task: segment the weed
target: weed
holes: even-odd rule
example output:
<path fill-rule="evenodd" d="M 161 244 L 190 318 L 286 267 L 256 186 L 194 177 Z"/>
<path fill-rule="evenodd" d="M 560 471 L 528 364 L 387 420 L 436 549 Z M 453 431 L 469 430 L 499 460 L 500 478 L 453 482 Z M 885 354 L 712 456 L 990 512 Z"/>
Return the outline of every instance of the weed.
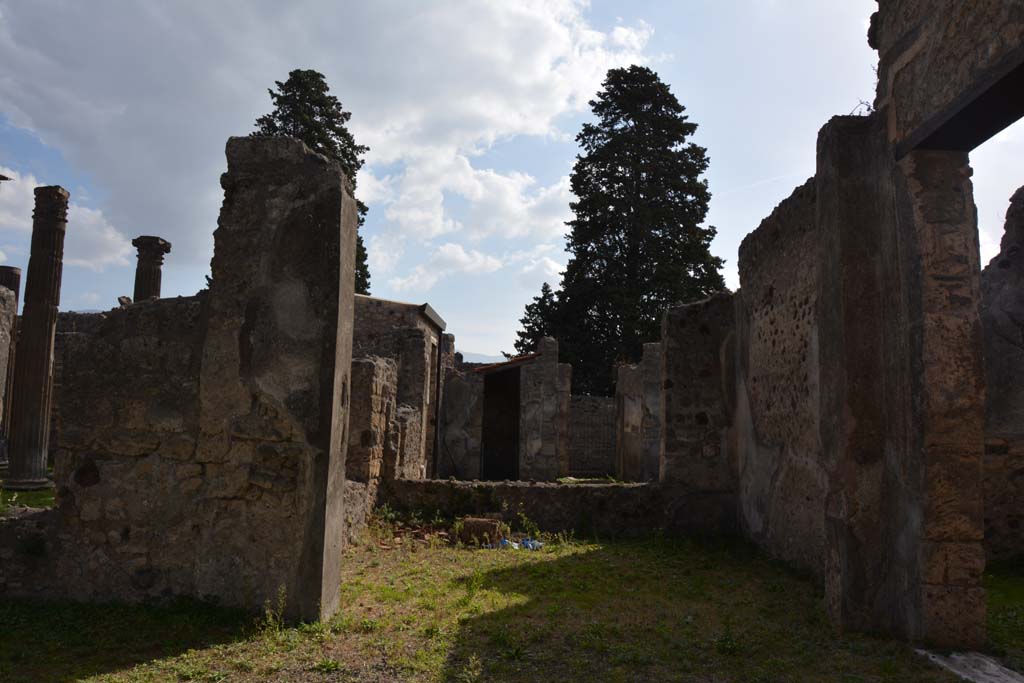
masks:
<path fill-rule="evenodd" d="M 343 669 L 342 663 L 337 660 L 329 658 L 325 658 L 316 662 L 311 668 L 315 671 L 322 673 L 330 673 L 339 671 Z"/>

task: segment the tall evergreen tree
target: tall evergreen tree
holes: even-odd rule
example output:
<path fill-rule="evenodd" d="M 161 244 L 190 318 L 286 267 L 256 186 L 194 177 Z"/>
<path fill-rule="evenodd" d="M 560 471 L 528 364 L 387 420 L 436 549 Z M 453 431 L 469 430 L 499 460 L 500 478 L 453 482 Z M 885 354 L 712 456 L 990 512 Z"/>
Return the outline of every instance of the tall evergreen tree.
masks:
<path fill-rule="evenodd" d="M 533 352 L 536 348 L 539 341 L 546 336 L 555 336 L 556 328 L 557 302 L 553 291 L 548 283 L 543 282 L 540 295 L 533 299 L 532 303 L 526 305 L 524 316 L 520 320 L 521 328 L 517 335 L 517 339 L 514 344 L 517 354 L 524 354 Z"/>
<path fill-rule="evenodd" d="M 314 151 L 339 162 L 355 190 L 357 174 L 364 162 L 363 156 L 370 148 L 358 144 L 346 126 L 352 114 L 344 110 L 338 98 L 331 94 L 324 75 L 314 70 L 292 70 L 285 82 L 275 81 L 276 90 L 268 90 L 274 107 L 273 111 L 257 119 L 254 135 L 289 136 L 300 139 Z M 361 235 L 357 233 L 355 276 L 355 292 L 369 294 L 370 279 L 365 246 Z M 357 199 L 360 229 L 364 223 L 368 207 Z"/>
<path fill-rule="evenodd" d="M 565 271 L 556 314 L 552 318 L 563 361 L 572 363 L 574 392 L 606 395 L 614 389 L 613 367 L 620 362 L 636 362 L 641 356 L 643 342 L 660 339 L 660 315 L 672 304 L 696 300 L 724 288 L 721 259 L 710 255 L 709 246 L 716 232 L 713 227 L 703 227 L 710 197 L 706 181 L 700 177 L 708 167 L 706 149 L 688 141 L 697 128 L 666 84 L 650 68 L 635 66 L 610 70 L 597 97 L 590 103 L 597 122 L 585 124 L 576 138 L 581 147 L 571 175 L 571 187 L 578 200 L 570 204 L 575 216 L 568 224 L 567 248 L 571 255 Z"/>

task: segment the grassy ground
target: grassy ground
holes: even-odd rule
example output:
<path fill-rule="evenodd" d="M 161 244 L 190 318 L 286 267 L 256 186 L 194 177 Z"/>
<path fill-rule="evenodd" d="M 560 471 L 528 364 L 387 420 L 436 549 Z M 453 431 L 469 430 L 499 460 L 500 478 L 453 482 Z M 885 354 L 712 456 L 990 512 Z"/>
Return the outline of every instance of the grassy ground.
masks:
<path fill-rule="evenodd" d="M 386 539 L 347 554 L 342 588 L 343 612 L 328 623 L 287 628 L 275 617 L 276 607 L 261 619 L 193 604 L 162 608 L 0 602 L 0 681 L 27 681 L 441 681 L 459 683 L 486 681 L 558 681 L 596 683 L 600 681 L 838 681 L 953 681 L 898 643 L 857 636 L 836 639 L 828 626 L 818 591 L 811 583 L 760 557 L 745 545 L 656 540 L 607 543 L 551 542 L 541 552 L 452 548 L 435 540 L 388 533 Z M 988 578 L 995 606 L 991 611 L 993 644 L 1011 659 L 1024 652 L 1024 573 L 1006 566 Z"/>
<path fill-rule="evenodd" d="M 2 514 L 10 508 L 14 506 L 24 506 L 42 508 L 52 507 L 54 503 L 55 490 L 52 488 L 35 491 L 13 491 L 4 489 L 0 489 L 0 514 Z"/>

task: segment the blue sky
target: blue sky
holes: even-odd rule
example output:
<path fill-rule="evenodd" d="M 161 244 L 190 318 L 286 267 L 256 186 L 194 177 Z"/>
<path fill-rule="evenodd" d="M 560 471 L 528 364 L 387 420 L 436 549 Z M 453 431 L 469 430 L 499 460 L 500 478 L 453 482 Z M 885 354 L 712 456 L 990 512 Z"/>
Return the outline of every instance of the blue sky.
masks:
<path fill-rule="evenodd" d="M 134 255 L 128 241 L 138 234 L 159 234 L 175 244 L 164 269 L 164 295 L 191 294 L 204 285 L 221 194 L 217 179 L 224 168 L 223 145 L 228 135 L 249 133 L 254 119 L 271 108 L 265 89 L 293 68 L 318 68 L 352 115 L 351 129 L 371 149 L 358 191 L 371 208 L 364 234 L 370 250 L 373 294 L 432 305 L 446 318 L 461 350 L 492 355 L 511 348 L 521 310 L 546 280 L 555 285 L 566 260 L 562 222 L 569 218 L 568 176 L 577 150 L 573 139 L 608 68 L 635 63 L 649 64 L 667 82 L 699 127 L 695 141 L 709 148 L 710 223 L 720 231 L 711 250 L 726 260 L 726 281 L 736 287 L 736 247 L 781 200 L 813 173 L 816 132 L 834 114 L 846 114 L 873 98 L 875 53 L 866 45 L 866 28 L 875 0 L 695 0 L 671 2 L 481 2 L 437 0 L 421 3 L 245 0 L 117 3 L 64 0 L 0 1 L 0 168 L 16 182 L 0 184 L 0 250 L 3 262 L 25 267 L 34 184 L 62 184 L 72 192 L 62 309 L 107 309 L 132 288 Z M 995 253 L 1009 196 L 1024 180 L 1015 172 L 1024 137 L 1015 126 L 972 155 L 984 259 Z"/>

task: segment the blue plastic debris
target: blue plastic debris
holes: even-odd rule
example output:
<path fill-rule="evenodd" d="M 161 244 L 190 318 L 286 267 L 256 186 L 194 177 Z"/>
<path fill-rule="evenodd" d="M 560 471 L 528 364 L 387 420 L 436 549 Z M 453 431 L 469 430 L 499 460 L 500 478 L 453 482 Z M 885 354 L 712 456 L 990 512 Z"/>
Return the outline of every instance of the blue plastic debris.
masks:
<path fill-rule="evenodd" d="M 543 543 L 537 540 L 532 539 L 528 538 L 525 538 L 520 541 L 521 546 L 526 549 L 531 550 L 539 550 L 543 547 Z"/>

